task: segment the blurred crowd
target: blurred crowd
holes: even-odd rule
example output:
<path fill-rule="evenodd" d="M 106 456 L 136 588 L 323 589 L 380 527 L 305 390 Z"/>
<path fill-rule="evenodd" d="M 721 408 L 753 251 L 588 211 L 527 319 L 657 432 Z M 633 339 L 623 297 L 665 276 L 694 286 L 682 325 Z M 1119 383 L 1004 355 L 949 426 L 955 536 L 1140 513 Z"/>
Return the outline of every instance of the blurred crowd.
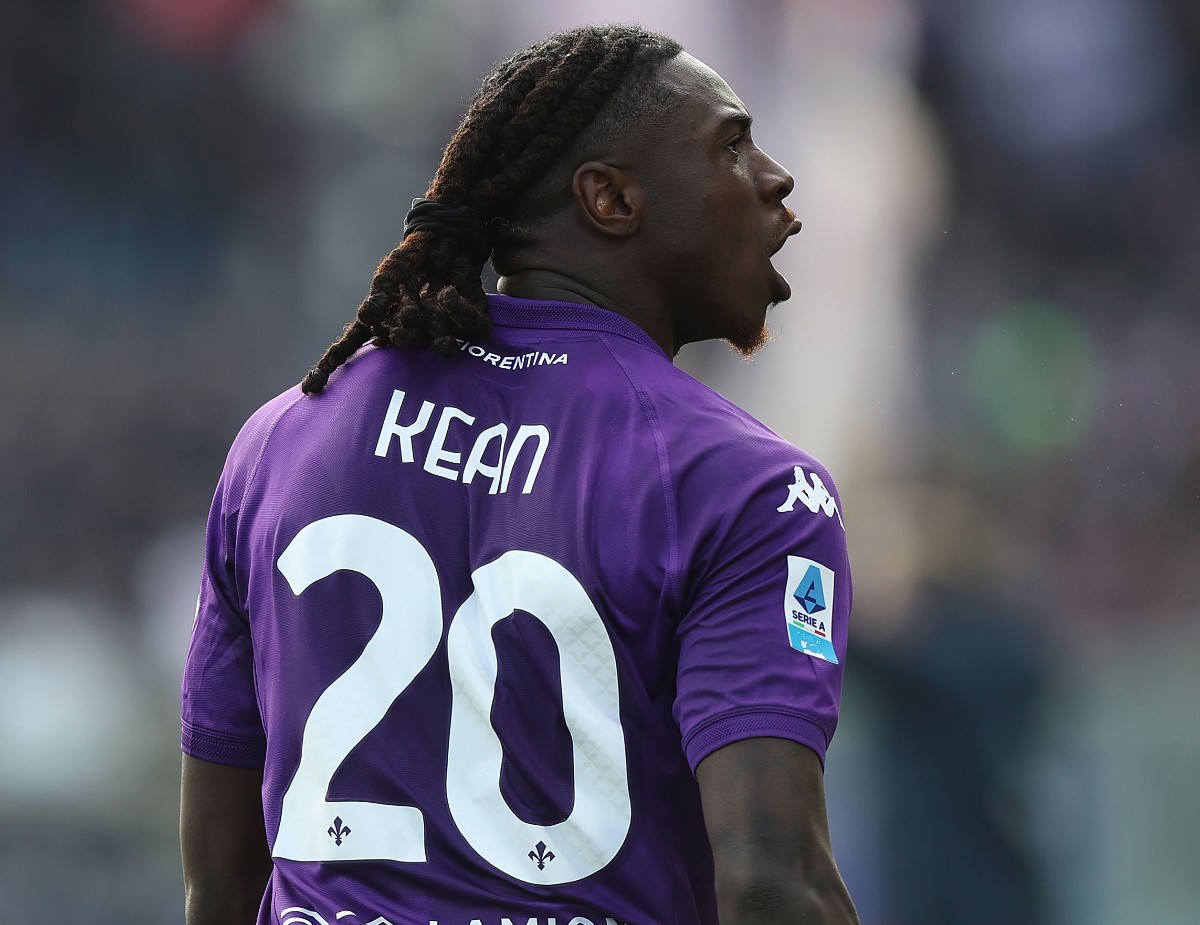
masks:
<path fill-rule="evenodd" d="M 1200 7 L 1189 0 L 663 0 L 646 10 L 630 0 L 394 0 L 57 0 L 0 10 L 0 378 L 7 399 L 0 423 L 0 902 L 13 922 L 51 914 L 99 923 L 183 921 L 177 851 L 177 684 L 196 594 L 203 521 L 228 444 L 250 410 L 298 380 L 351 315 L 482 75 L 496 59 L 554 30 L 586 21 L 636 19 L 674 35 L 728 79 L 754 112 L 756 140 L 797 176 L 793 204 L 806 228 L 777 258 L 796 295 L 772 314 L 776 339 L 749 365 L 718 344 L 688 347 L 679 362 L 823 460 L 839 479 L 855 567 L 855 615 L 845 708 L 828 766 L 835 846 L 864 921 L 884 925 L 1193 923 L 1200 919 L 1200 711 L 1200 261 Z"/>

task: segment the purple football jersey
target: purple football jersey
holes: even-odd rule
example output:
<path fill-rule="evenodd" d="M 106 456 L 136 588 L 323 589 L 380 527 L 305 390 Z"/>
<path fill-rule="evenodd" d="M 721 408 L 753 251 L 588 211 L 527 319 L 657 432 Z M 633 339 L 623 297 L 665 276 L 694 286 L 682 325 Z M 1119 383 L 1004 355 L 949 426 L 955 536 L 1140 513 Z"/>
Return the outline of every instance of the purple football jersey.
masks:
<path fill-rule="evenodd" d="M 635 323 L 601 307 L 490 296 L 494 332 L 449 360 L 421 350 L 363 348 L 314 396 L 292 389 L 258 410 L 234 442 L 211 509 L 200 601 L 182 686 L 183 749 L 198 759 L 264 769 L 264 815 L 275 866 L 259 917 L 261 925 L 635 925 L 717 923 L 712 864 L 693 770 L 712 750 L 753 735 L 793 739 L 824 755 L 837 721 L 851 592 L 843 523 L 834 485 L 821 465 L 684 372 Z"/>

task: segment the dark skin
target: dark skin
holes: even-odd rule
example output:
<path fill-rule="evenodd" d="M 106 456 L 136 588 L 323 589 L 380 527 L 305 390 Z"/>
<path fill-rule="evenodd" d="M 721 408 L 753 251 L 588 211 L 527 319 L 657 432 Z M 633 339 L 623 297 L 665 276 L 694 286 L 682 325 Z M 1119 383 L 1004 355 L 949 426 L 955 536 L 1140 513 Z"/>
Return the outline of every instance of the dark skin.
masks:
<path fill-rule="evenodd" d="M 187 925 L 230 925 L 254 923 L 273 866 L 264 829 L 262 802 L 263 771 L 226 766 L 183 755 L 180 828 L 185 894 L 185 912 Z"/>
<path fill-rule="evenodd" d="M 752 738 L 733 743 L 708 755 L 696 769 L 706 826 L 713 851 L 720 922 L 724 925 L 773 925 L 785 923 L 819 923 L 823 925 L 851 925 L 860 921 L 836 865 L 830 843 L 823 784 L 823 771 L 816 753 L 794 741 L 772 738 Z"/>
<path fill-rule="evenodd" d="M 678 104 L 650 129 L 610 141 L 611 147 L 582 162 L 569 177 L 572 196 L 560 210 L 540 220 L 534 242 L 494 257 L 502 292 L 520 297 L 589 303 L 621 313 L 640 325 L 672 358 L 685 343 L 723 338 L 748 355 L 764 342 L 767 308 L 791 295 L 786 282 L 774 271 L 769 259 L 801 225 L 782 203 L 794 186 L 792 177 L 752 141 L 746 107 L 718 75 L 690 55 L 681 54 L 661 67 L 658 79 L 678 97 Z M 721 925 L 807 924 L 853 925 L 859 921 L 833 859 L 826 816 L 822 767 L 814 751 L 787 739 L 757 738 L 732 743 L 708 755 L 696 771 L 715 865 Z M 262 774 L 184 758 L 181 823 L 188 925 L 253 924 L 270 872 L 261 808 Z"/>
<path fill-rule="evenodd" d="M 767 308 L 790 297 L 790 289 L 770 264 L 770 257 L 801 225 L 782 201 L 795 186 L 792 176 L 753 142 L 747 108 L 718 75 L 691 55 L 681 54 L 661 67 L 658 81 L 679 100 L 661 121 L 608 142 L 612 147 L 579 165 L 571 178 L 570 204 L 542 220 L 535 243 L 494 257 L 501 292 L 520 297 L 582 302 L 606 307 L 636 321 L 672 358 L 686 343 L 723 338 L 748 355 L 764 342 Z"/>

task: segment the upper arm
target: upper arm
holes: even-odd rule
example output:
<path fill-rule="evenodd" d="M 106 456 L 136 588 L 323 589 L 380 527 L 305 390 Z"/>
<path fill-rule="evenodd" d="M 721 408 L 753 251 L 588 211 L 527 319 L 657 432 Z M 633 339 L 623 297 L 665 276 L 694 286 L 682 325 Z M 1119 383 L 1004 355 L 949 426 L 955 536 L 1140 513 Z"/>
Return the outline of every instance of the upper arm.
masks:
<path fill-rule="evenodd" d="M 296 388 L 261 407 L 242 429 L 232 446 L 209 512 L 201 586 L 180 690 L 182 751 L 180 835 L 188 925 L 253 925 L 273 867 L 265 831 L 262 794 L 266 741 L 255 685 L 254 642 L 239 576 L 248 570 L 244 555 L 238 569 L 238 523 L 243 499 L 267 440 L 280 417 L 300 399 Z"/>
<path fill-rule="evenodd" d="M 825 807 L 823 757 L 838 720 L 851 599 L 851 582 L 845 535 L 833 483 L 823 468 L 792 451 L 761 459 L 749 454 L 736 473 L 737 492 L 708 518 L 716 526 L 693 547 L 698 550 L 694 589 L 676 631 L 679 652 L 675 711 L 686 754 L 697 776 L 715 867 L 721 925 L 810 922 L 849 925 L 858 921 L 833 859 Z"/>
<path fill-rule="evenodd" d="M 846 925 L 859 921 L 833 858 L 827 820 L 821 762 L 814 751 L 794 741 L 779 738 L 759 737 L 738 740 L 711 753 L 699 763 L 696 773 L 715 866 L 717 895 L 722 925 L 802 921 Z"/>
<path fill-rule="evenodd" d="M 687 757 L 693 768 L 710 752 L 731 742 L 757 737 L 786 738 L 807 746 L 822 759 L 836 727 L 840 703 L 852 591 L 845 535 L 831 494 L 828 513 L 812 498 L 816 512 L 797 501 L 790 510 L 779 510 L 794 483 L 806 477 L 790 461 L 755 464 L 755 479 L 741 472 L 737 492 L 709 517 L 716 525 L 692 547 L 696 549 L 691 589 L 675 632 L 678 646 L 677 691 L 674 709 Z M 816 467 L 810 465 L 812 479 L 818 479 Z"/>
<path fill-rule="evenodd" d="M 200 760 L 184 754 L 181 781 L 180 836 L 187 909 L 187 925 L 236 925 L 240 922 L 253 923 L 273 865 L 265 836 L 261 794 L 263 775 L 261 770 L 228 766 Z"/>

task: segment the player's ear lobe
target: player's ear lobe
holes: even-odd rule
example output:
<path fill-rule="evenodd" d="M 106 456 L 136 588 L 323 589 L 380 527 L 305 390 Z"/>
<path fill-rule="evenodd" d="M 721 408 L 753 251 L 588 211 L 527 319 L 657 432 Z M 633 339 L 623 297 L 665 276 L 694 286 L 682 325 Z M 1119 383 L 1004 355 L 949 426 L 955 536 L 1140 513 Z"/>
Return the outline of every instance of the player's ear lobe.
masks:
<path fill-rule="evenodd" d="M 574 198 L 584 220 L 589 226 L 605 235 L 623 237 L 633 234 L 639 226 L 645 198 L 640 186 L 629 175 L 619 168 L 596 161 L 590 161 L 581 165 L 574 174 L 572 188 Z"/>

